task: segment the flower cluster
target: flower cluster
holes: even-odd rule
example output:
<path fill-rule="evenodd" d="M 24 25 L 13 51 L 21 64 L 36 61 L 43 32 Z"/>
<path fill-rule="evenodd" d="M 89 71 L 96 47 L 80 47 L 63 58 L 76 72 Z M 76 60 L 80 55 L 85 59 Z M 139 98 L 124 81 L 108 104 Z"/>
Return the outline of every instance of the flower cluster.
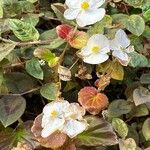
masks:
<path fill-rule="evenodd" d="M 122 65 L 127 66 L 130 60 L 128 53 L 129 53 L 135 50 L 134 49 L 133 46 L 130 46 L 130 41 L 127 36 L 125 32 L 121 29 L 120 29 L 116 32 L 115 37 L 113 40 L 108 40 L 106 36 L 101 34 L 96 34 L 91 37 L 90 38 L 88 41 L 86 46 L 82 48 L 80 53 L 79 53 L 83 59 L 84 62 L 91 64 L 99 64 L 105 62 L 109 57 L 108 53 L 112 50 L 112 56 L 114 56 Z"/>
<path fill-rule="evenodd" d="M 43 129 L 41 135 L 41 136 L 45 138 L 57 131 L 58 131 L 62 132 L 66 134 L 71 138 L 75 137 L 77 135 L 87 129 L 88 125 L 86 121 L 82 118 L 85 114 L 85 110 L 81 107 L 80 107 L 78 103 L 71 103 L 71 105 L 68 101 L 62 100 L 59 101 L 59 100 L 50 103 L 45 106 L 43 110 L 42 124 L 41 125 Z"/>

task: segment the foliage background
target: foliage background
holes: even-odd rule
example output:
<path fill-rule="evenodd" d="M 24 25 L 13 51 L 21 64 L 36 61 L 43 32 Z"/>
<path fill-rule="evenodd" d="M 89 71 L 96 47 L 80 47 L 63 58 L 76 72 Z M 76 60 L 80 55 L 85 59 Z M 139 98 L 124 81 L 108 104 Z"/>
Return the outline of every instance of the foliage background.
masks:
<path fill-rule="evenodd" d="M 1 0 L 0 3 L 0 87 L 0 113 L 1 129 L 0 136 L 0 149 L 5 150 L 11 149 L 12 147 L 16 146 L 16 143 L 24 141 L 33 148 L 37 147 L 38 143 L 33 140 L 33 136 L 30 130 L 32 123 L 28 120 L 34 120 L 35 117 L 41 113 L 44 106 L 49 102 L 56 99 L 60 94 L 60 90 L 62 96 L 70 102 L 76 102 L 78 98 L 78 93 L 84 86 L 93 86 L 97 78 L 96 71 L 101 72 L 100 68 L 104 69 L 104 66 L 97 67 L 92 65 L 84 64 L 81 59 L 76 63 L 71 70 L 73 80 L 66 82 L 61 81 L 61 90 L 60 87 L 58 73 L 55 67 L 51 67 L 55 62 L 56 56 L 60 57 L 67 42 L 58 37 L 56 33 L 56 26 L 65 23 L 75 26 L 75 22 L 65 20 L 63 16 L 64 4 L 64 0 Z M 108 120 L 116 130 L 117 135 L 124 140 L 126 138 L 133 138 L 136 144 L 131 140 L 131 149 L 145 149 L 150 147 L 150 120 L 149 116 L 150 106 L 150 73 L 149 69 L 150 65 L 150 46 L 149 42 L 150 36 L 150 0 L 111 0 L 106 2 L 104 6 L 107 10 L 107 14 L 103 20 L 89 27 L 78 29 L 84 31 L 91 35 L 98 33 L 105 33 L 110 38 L 114 37 L 116 30 L 120 28 L 125 29 L 136 51 L 131 54 L 131 60 L 129 66 L 123 68 L 123 71 L 117 68 L 114 76 L 111 81 L 104 91 L 104 93 L 108 96 L 110 104 L 108 108 L 108 114 L 106 115 Z M 70 46 L 62 59 L 62 65 L 68 68 L 71 67 L 78 58 L 76 54 L 77 50 L 71 47 Z M 54 55 L 50 53 L 46 59 L 47 61 L 45 65 L 41 65 L 38 58 L 34 57 L 34 50 L 38 48 L 45 49 L 49 49 Z M 117 149 L 118 145 L 110 147 L 91 147 L 91 149 Z M 87 68 L 83 74 L 79 74 L 79 66 Z M 92 79 L 82 79 L 88 74 L 92 74 Z M 121 135 L 127 132 L 128 129 L 128 135 Z M 75 77 L 75 74 L 78 74 L 79 78 Z M 85 149 L 90 149 L 90 147 L 85 147 Z M 118 118 L 118 120 L 113 119 Z"/>

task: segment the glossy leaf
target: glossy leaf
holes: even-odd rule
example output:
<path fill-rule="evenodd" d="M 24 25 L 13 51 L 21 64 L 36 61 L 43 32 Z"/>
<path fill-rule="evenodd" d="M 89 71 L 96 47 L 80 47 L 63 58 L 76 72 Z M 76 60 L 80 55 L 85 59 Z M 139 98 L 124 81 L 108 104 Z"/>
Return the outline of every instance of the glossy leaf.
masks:
<path fill-rule="evenodd" d="M 35 58 L 32 58 L 32 59 L 26 62 L 26 71 L 32 76 L 38 79 L 44 80 L 43 79 L 44 74 L 39 62 L 39 60 Z"/>
<path fill-rule="evenodd" d="M 16 37 L 22 41 L 28 41 L 32 40 L 30 41 L 38 40 L 39 36 L 39 34 L 37 30 L 36 30 L 34 26 L 32 26 L 32 24 L 27 23 L 17 19 L 10 19 L 9 22 L 9 26 L 11 30 L 12 30 Z"/>
<path fill-rule="evenodd" d="M 41 95 L 45 98 L 49 100 L 56 100 L 58 98 L 59 94 L 59 85 L 58 85 L 55 83 L 48 83 L 44 85 L 43 85 L 40 91 Z"/>

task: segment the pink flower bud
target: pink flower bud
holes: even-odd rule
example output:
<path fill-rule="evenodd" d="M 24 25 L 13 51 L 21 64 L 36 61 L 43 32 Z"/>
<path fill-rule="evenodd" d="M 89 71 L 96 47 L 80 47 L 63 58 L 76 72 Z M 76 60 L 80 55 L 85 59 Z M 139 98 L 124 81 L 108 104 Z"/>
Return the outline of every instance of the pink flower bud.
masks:
<path fill-rule="evenodd" d="M 66 24 L 61 24 L 63 25 L 60 25 L 56 27 L 56 31 L 57 35 L 63 39 L 66 39 L 68 35 L 70 32 L 71 31 L 74 29 L 70 26 Z"/>

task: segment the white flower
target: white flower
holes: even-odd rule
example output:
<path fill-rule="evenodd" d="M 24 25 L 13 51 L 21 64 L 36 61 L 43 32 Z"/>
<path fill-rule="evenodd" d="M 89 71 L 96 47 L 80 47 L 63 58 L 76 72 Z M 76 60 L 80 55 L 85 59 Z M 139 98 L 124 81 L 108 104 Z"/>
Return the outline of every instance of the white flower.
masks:
<path fill-rule="evenodd" d="M 127 36 L 125 32 L 121 29 L 120 29 L 116 32 L 115 37 L 114 39 L 110 41 L 110 49 L 113 50 L 112 55 L 117 58 L 120 63 L 125 66 L 127 66 L 130 60 L 130 58 L 127 53 L 129 53 L 133 51 L 134 51 L 134 47 L 132 46 L 130 46 L 130 41 Z"/>
<path fill-rule="evenodd" d="M 88 124 L 87 123 L 83 118 L 83 117 L 85 114 L 85 110 L 81 107 L 80 107 L 78 103 L 73 103 L 69 104 L 69 102 L 64 100 L 60 100 L 62 101 L 55 101 L 50 103 L 45 106 L 43 110 L 42 125 L 41 125 L 43 129 L 42 130 L 41 136 L 45 138 L 47 137 L 56 131 L 58 131 L 62 132 L 66 134 L 71 138 L 75 137 L 77 135 L 87 129 Z"/>
<path fill-rule="evenodd" d="M 84 26 L 93 24 L 101 20 L 105 15 L 105 9 L 103 8 L 98 8 L 106 1 L 104 0 L 66 0 L 66 2 L 65 2 L 68 7 L 68 8 L 64 13 L 64 17 L 69 20 L 73 20 L 76 19 L 77 23 L 79 26 L 84 27 Z"/>
<path fill-rule="evenodd" d="M 100 34 L 96 34 L 91 37 L 90 38 L 87 43 L 87 45 L 83 48 L 82 48 L 80 53 L 79 54 L 83 59 L 84 62 L 91 64 L 99 64 L 105 62 L 109 57 L 110 56 L 106 53 L 110 52 L 109 44 L 109 40 L 104 35 Z"/>

